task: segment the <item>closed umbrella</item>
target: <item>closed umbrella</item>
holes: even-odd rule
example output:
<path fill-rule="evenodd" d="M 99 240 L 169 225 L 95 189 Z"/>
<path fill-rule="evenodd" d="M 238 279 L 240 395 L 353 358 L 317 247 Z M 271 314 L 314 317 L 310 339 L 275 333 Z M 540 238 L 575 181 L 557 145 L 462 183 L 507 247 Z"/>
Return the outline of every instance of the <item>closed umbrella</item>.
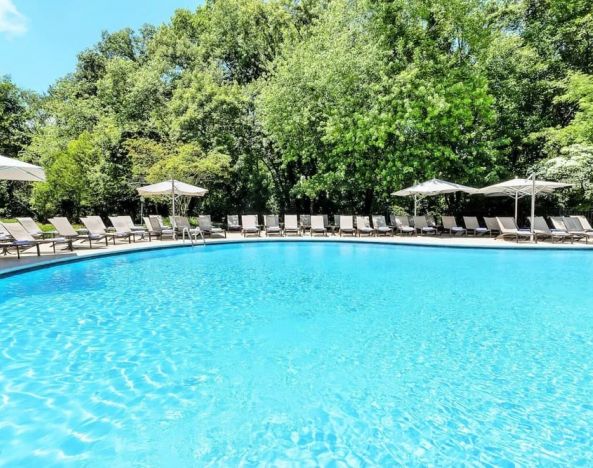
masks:
<path fill-rule="evenodd" d="M 32 181 L 45 181 L 45 175 L 44 171 L 41 167 L 15 159 L 0 155 L 0 179 L 3 180 Z"/>
<path fill-rule="evenodd" d="M 438 179 L 432 179 L 393 193 L 392 195 L 399 196 L 414 196 L 414 216 L 417 216 L 417 201 L 419 197 L 432 196 L 458 192 L 463 192 L 471 194 L 476 193 L 477 189 L 459 184 L 454 183 Z"/>

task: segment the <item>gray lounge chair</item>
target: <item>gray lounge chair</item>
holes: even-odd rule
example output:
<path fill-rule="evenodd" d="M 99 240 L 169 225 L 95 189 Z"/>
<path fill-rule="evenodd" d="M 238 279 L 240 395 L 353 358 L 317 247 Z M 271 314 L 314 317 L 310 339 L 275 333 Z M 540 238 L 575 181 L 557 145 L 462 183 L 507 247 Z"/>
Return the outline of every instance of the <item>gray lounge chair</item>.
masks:
<path fill-rule="evenodd" d="M 311 229 L 311 215 L 305 214 L 301 215 L 300 216 L 300 226 L 303 233 Z"/>
<path fill-rule="evenodd" d="M 301 235 L 301 230 L 298 224 L 298 219 L 297 215 L 285 215 L 284 220 L 284 233 L 286 237 L 291 234 L 296 235 Z"/>
<path fill-rule="evenodd" d="M 454 216 L 442 216 L 443 229 L 451 235 L 462 236 L 467 234 L 467 230 L 464 227 L 458 226 L 456 220 Z"/>
<path fill-rule="evenodd" d="M 576 218 L 579 222 L 584 230 L 588 232 L 591 231 L 593 232 L 593 229 L 588 219 L 584 216 L 580 215 L 575 215 L 577 216 L 571 216 L 571 218 Z"/>
<path fill-rule="evenodd" d="M 283 233 L 279 223 L 279 216 L 274 214 L 264 215 L 264 224 L 265 232 L 266 236 L 275 236 L 273 235 L 282 236 Z"/>
<path fill-rule="evenodd" d="M 552 240 L 552 242 L 559 241 L 563 242 L 567 241 L 574 242 L 574 236 L 567 232 L 562 230 L 555 230 L 550 229 L 544 217 L 539 216 L 534 218 L 534 225 L 533 223 L 534 231 L 537 233 L 538 239 L 543 239 L 548 238 Z M 528 217 L 528 222 L 532 223 L 531 217 Z"/>
<path fill-rule="evenodd" d="M 310 235 L 313 236 L 317 234 L 320 234 L 327 237 L 327 230 L 324 225 L 323 216 L 321 215 L 315 215 L 310 217 Z"/>
<path fill-rule="evenodd" d="M 107 238 L 111 238 L 114 245 L 115 245 L 117 239 L 122 239 L 127 240 L 130 244 L 132 237 L 131 232 L 127 231 L 123 232 L 108 232 L 101 218 L 97 216 L 92 216 L 90 217 L 85 217 L 81 218 L 81 221 L 91 235 L 100 236 L 104 236 Z"/>
<path fill-rule="evenodd" d="M 421 235 L 437 235 L 437 230 L 434 226 L 429 226 L 426 216 L 414 216 L 414 227 L 417 233 Z"/>
<path fill-rule="evenodd" d="M 381 235 L 388 236 L 386 235 L 393 236 L 393 229 L 386 224 L 385 216 L 379 215 L 373 215 L 372 218 L 373 226 L 375 230 L 377 236 Z"/>
<path fill-rule="evenodd" d="M 520 239 L 531 239 L 531 234 L 530 230 L 519 229 L 516 224 L 514 218 L 510 217 L 496 217 L 499 227 L 500 234 L 497 237 L 497 239 L 514 238 L 518 244 Z M 534 241 L 537 242 L 538 240 L 538 236 L 537 231 L 534 235 Z"/>
<path fill-rule="evenodd" d="M 481 236 L 485 234 L 490 233 L 490 230 L 486 227 L 480 226 L 479 222 L 477 217 L 464 216 L 463 218 L 466 229 L 468 233 L 472 233 L 475 236 Z"/>
<path fill-rule="evenodd" d="M 567 232 L 572 235 L 575 239 L 580 240 L 584 239 L 587 244 L 589 239 L 593 239 L 593 230 L 589 231 L 585 230 L 582 225 L 580 221 L 577 217 L 563 217 L 562 221 L 566 231 Z M 554 223 L 554 224 L 556 228 L 556 223 Z"/>
<path fill-rule="evenodd" d="M 158 239 L 162 240 L 167 237 L 172 239 L 176 239 L 176 234 L 174 229 L 167 228 L 163 228 L 162 222 L 159 220 L 159 216 L 155 215 L 151 215 L 143 219 L 148 230 L 149 238 L 149 242 L 153 236 Z"/>
<path fill-rule="evenodd" d="M 354 236 L 356 235 L 356 231 L 353 225 L 353 215 L 341 215 L 337 218 L 339 218 L 339 228 L 338 232 L 341 238 L 344 234 Z"/>
<path fill-rule="evenodd" d="M 37 239 L 42 239 L 46 237 L 53 237 L 58 232 L 54 231 L 45 231 L 41 230 L 35 221 L 30 217 L 18 217 L 17 220 L 29 234 L 33 237 Z"/>
<path fill-rule="evenodd" d="M 198 227 L 192 227 L 190 223 L 188 218 L 184 216 L 174 216 L 174 220 L 177 231 L 182 234 L 182 238 L 186 232 L 190 238 L 196 239 L 200 236 L 202 236 L 202 230 Z"/>
<path fill-rule="evenodd" d="M 124 216 L 119 216 L 117 217 L 125 222 L 129 231 L 132 232 L 145 232 L 147 231 L 146 227 L 139 225 L 135 225 L 133 220 L 131 216 L 127 215 L 122 215 Z M 111 217 L 110 220 L 112 219 Z M 122 226 L 123 228 L 123 223 Z"/>
<path fill-rule="evenodd" d="M 116 233 L 121 234 L 129 234 L 132 238 L 135 243 L 138 238 L 145 239 L 147 232 L 145 228 L 138 229 L 138 226 L 131 227 L 130 224 L 131 218 L 128 216 L 118 216 L 114 217 L 108 217 Z M 129 220 L 126 218 L 130 218 Z"/>
<path fill-rule="evenodd" d="M 49 239 L 36 239 L 19 223 L 3 223 L 3 226 L 12 238 L 11 243 L 16 247 L 17 253 L 17 257 L 20 258 L 20 252 L 32 248 L 36 248 L 37 256 L 40 256 L 40 245 L 45 244 L 49 244 L 53 248 L 53 252 L 56 253 L 56 244 L 66 244 L 70 250 L 73 250 L 72 241 L 73 240 L 60 237 Z"/>
<path fill-rule="evenodd" d="M 415 235 L 416 231 L 414 227 L 410 226 L 408 216 L 393 216 L 393 220 L 395 224 L 396 233 L 398 232 L 402 234 Z"/>
<path fill-rule="evenodd" d="M 63 217 L 55 217 L 48 220 L 54 227 L 58 233 L 59 236 L 71 240 L 80 240 L 83 242 L 89 242 L 89 248 L 92 248 L 92 242 L 104 241 L 106 246 L 108 245 L 108 238 L 104 235 L 93 234 L 87 231 L 88 232 L 82 234 L 77 232 L 70 223 L 67 218 Z"/>
<path fill-rule="evenodd" d="M 217 227 L 212 226 L 211 215 L 198 215 L 198 221 L 199 227 L 203 234 L 210 237 L 214 236 L 218 236 L 226 238 L 226 232 L 224 229 Z"/>
<path fill-rule="evenodd" d="M 500 226 L 498 221 L 496 217 L 485 217 L 483 218 L 490 235 L 501 234 Z"/>
<path fill-rule="evenodd" d="M 257 215 L 241 215 L 242 229 L 242 233 L 245 238 L 249 235 L 255 235 L 260 236 L 260 229 L 257 223 Z"/>
<path fill-rule="evenodd" d="M 239 221 L 239 216 L 237 215 L 227 215 L 227 231 L 241 231 L 241 225 Z"/>
<path fill-rule="evenodd" d="M 356 216 L 356 228 L 357 234 L 360 238 L 363 235 L 370 236 L 374 236 L 375 232 L 374 228 L 371 226 L 370 221 L 368 216 Z"/>

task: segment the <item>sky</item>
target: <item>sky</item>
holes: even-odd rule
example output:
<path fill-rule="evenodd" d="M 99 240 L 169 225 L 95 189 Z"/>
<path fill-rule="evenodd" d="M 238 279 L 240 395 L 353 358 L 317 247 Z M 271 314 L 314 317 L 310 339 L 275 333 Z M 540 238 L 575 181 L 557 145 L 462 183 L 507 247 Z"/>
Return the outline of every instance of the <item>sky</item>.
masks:
<path fill-rule="evenodd" d="M 111 32 L 127 27 L 137 28 L 147 23 L 158 24 L 168 21 L 176 9 L 183 8 L 193 10 L 202 2 L 199 0 L 0 0 L 0 76 L 9 75 L 18 86 L 44 93 L 55 80 L 74 70 L 78 53 L 98 42 L 104 29 Z"/>

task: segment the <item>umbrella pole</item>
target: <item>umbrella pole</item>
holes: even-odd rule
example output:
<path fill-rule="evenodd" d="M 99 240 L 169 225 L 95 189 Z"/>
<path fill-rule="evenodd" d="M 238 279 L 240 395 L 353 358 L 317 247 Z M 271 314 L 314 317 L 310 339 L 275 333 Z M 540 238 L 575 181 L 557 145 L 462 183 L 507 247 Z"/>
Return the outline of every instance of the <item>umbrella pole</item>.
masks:
<path fill-rule="evenodd" d="M 176 240 L 176 229 L 174 217 L 175 217 L 175 193 L 174 180 L 173 178 L 171 182 L 172 204 L 172 215 L 171 224 L 173 228 L 173 239 Z"/>
<path fill-rule="evenodd" d="M 416 218 L 417 214 L 417 195 L 414 195 L 414 215 Z"/>
<path fill-rule="evenodd" d="M 532 182 L 531 205 L 531 220 L 530 224 L 531 230 L 531 242 L 535 241 L 535 227 L 534 229 L 535 221 L 535 211 L 536 183 L 535 174 L 532 174 L 531 179 L 532 177 Z"/>
<path fill-rule="evenodd" d="M 515 193 L 515 214 L 514 212 L 515 223 L 519 222 L 518 221 L 518 205 L 519 195 L 517 190 Z"/>

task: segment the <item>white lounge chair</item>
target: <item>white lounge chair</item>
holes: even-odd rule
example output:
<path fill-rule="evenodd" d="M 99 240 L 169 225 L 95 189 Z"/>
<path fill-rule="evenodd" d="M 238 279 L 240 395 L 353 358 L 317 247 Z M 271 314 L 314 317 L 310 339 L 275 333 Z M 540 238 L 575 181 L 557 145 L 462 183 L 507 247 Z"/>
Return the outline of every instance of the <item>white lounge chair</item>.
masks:
<path fill-rule="evenodd" d="M 385 216 L 381 215 L 372 215 L 372 222 L 377 236 L 382 235 L 386 236 L 388 235 L 393 236 L 393 229 L 386 224 Z"/>
<path fill-rule="evenodd" d="M 241 225 L 239 222 L 239 216 L 237 215 L 227 215 L 226 223 L 227 225 L 227 231 L 241 231 Z"/>
<path fill-rule="evenodd" d="M 521 238 L 531 240 L 531 234 L 530 230 L 518 229 L 518 228 L 513 217 L 496 217 L 497 222 L 499 226 L 500 234 L 496 237 L 504 239 L 509 237 L 514 238 L 518 243 Z M 537 242 L 538 238 L 537 233 L 534 233 L 534 241 Z"/>
<path fill-rule="evenodd" d="M 301 235 L 301 230 L 298 224 L 298 219 L 297 215 L 285 215 L 284 220 L 284 234 L 287 236 L 291 234 L 296 235 Z"/>
<path fill-rule="evenodd" d="M 257 215 L 241 215 L 242 229 L 242 233 L 245 238 L 249 235 L 255 235 L 260 236 L 260 229 L 257 223 Z"/>
<path fill-rule="evenodd" d="M 496 217 L 485 217 L 483 218 L 490 235 L 501 234 L 500 227 L 499 223 Z"/>
<path fill-rule="evenodd" d="M 339 215 L 339 227 L 338 232 L 341 238 L 344 234 L 348 235 L 355 236 L 356 232 L 353 225 L 353 215 Z"/>
<path fill-rule="evenodd" d="M 408 216 L 394 216 L 393 219 L 395 226 L 396 233 L 398 232 L 402 234 L 415 235 L 416 231 L 414 227 L 410 226 Z"/>
<path fill-rule="evenodd" d="M 320 234 L 327 237 L 327 230 L 324 225 L 323 216 L 321 215 L 315 215 L 310 217 L 310 235 L 313 236 L 317 234 Z"/>
<path fill-rule="evenodd" d="M 593 239 L 593 231 L 588 231 L 584 229 L 580 222 L 578 218 L 574 217 L 565 217 L 561 218 L 565 231 L 572 235 L 576 240 L 583 240 L 583 238 L 588 245 L 588 239 Z M 553 223 L 555 228 L 560 224 L 554 221 L 559 218 L 552 218 Z"/>
<path fill-rule="evenodd" d="M 363 235 L 372 236 L 375 234 L 375 229 L 371 226 L 370 221 L 368 216 L 356 216 L 356 230 L 359 237 Z"/>
<path fill-rule="evenodd" d="M 451 235 L 461 236 L 467 234 L 467 230 L 459 225 L 458 227 L 456 220 L 454 216 L 442 216 L 442 221 L 443 229 Z"/>

